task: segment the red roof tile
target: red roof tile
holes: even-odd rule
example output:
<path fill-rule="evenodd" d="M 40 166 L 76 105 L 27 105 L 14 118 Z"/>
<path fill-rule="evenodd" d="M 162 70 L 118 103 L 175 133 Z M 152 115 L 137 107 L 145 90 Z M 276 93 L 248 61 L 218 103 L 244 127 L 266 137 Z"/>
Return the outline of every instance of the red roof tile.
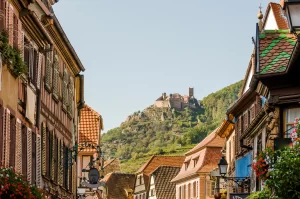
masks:
<path fill-rule="evenodd" d="M 85 142 L 90 143 L 94 143 L 99 144 L 100 134 L 101 130 L 103 130 L 103 121 L 101 115 L 87 105 L 86 105 L 81 109 L 80 114 L 79 133 L 79 144 Z M 86 149 L 83 151 L 88 151 L 91 149 Z M 94 151 L 94 148 L 90 150 Z"/>
<path fill-rule="evenodd" d="M 208 136 L 192 149 L 185 154 L 186 155 L 188 155 L 195 152 L 200 150 L 204 148 L 205 147 L 211 146 L 216 147 L 223 147 L 225 143 L 225 139 L 217 135 L 217 132 L 218 128 L 216 128 L 213 132 L 208 135 Z"/>

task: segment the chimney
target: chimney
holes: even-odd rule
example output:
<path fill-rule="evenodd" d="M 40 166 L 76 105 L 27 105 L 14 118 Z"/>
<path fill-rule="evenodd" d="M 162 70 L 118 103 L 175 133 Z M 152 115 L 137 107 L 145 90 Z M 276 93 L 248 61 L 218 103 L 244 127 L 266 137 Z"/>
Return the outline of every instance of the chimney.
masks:
<path fill-rule="evenodd" d="M 162 93 L 162 97 L 164 101 L 166 98 L 166 93 Z"/>
<path fill-rule="evenodd" d="M 189 97 L 193 97 L 194 95 L 194 88 L 189 88 Z"/>

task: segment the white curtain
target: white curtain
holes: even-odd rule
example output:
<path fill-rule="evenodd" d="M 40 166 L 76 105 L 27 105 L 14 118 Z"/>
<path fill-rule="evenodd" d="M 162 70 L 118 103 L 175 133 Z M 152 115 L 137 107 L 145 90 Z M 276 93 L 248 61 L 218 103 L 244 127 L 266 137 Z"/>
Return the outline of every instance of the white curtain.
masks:
<path fill-rule="evenodd" d="M 36 100 L 36 96 L 32 89 L 30 88 L 32 87 L 27 86 L 27 92 L 26 109 L 26 118 L 28 118 L 31 123 L 34 124 L 35 124 L 35 108 Z"/>

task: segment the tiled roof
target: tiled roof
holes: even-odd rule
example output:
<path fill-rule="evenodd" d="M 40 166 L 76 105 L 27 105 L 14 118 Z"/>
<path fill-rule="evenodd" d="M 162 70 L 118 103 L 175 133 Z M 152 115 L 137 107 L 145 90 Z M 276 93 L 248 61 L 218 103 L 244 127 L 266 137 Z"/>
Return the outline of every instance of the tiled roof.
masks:
<path fill-rule="evenodd" d="M 225 143 L 225 138 L 221 138 L 221 137 L 217 135 L 217 132 L 218 128 L 217 128 L 203 140 L 197 145 L 195 147 L 185 154 L 185 160 L 178 175 L 171 181 L 174 182 L 187 178 L 198 175 L 200 173 L 206 173 L 217 167 L 217 165 L 221 157 L 221 149 L 224 147 Z"/>
<path fill-rule="evenodd" d="M 112 159 L 106 160 L 104 163 L 104 168 L 109 165 L 118 158 L 114 158 Z"/>
<path fill-rule="evenodd" d="M 217 135 L 217 132 L 218 128 L 217 128 L 212 132 L 208 135 L 208 136 L 192 149 L 185 154 L 188 155 L 196 152 L 204 148 L 205 147 L 210 147 L 208 146 L 217 147 L 223 147 L 225 143 L 225 139 Z"/>
<path fill-rule="evenodd" d="M 152 172 L 158 167 L 163 165 L 166 166 L 177 166 L 181 167 L 182 164 L 185 158 L 184 156 L 152 156 L 150 160 L 141 167 L 137 172 L 138 173 L 144 173 L 144 174 L 149 176 L 151 172 Z"/>
<path fill-rule="evenodd" d="M 291 55 L 296 44 L 296 36 L 287 32 L 289 31 L 283 31 L 277 30 L 279 31 L 274 31 L 266 31 L 262 34 L 260 34 L 259 39 L 259 74 L 268 74 L 272 73 L 285 72 L 288 66 Z"/>
<path fill-rule="evenodd" d="M 103 121 L 101 115 L 87 105 L 85 105 L 84 108 L 81 109 L 80 114 L 79 133 L 79 143 L 85 143 L 83 142 L 92 143 L 98 143 L 99 142 L 100 130 L 103 130 Z"/>
<path fill-rule="evenodd" d="M 159 166 L 151 175 L 155 177 L 154 178 L 155 187 L 156 195 L 157 199 L 169 199 L 176 198 L 176 185 L 175 183 L 171 183 L 171 180 L 179 173 L 180 169 L 180 167 L 164 166 Z"/>
<path fill-rule="evenodd" d="M 183 164 L 179 173 L 171 182 L 176 182 L 190 177 L 197 176 L 201 173 L 207 173 L 214 169 L 214 168 L 218 167 L 218 163 L 221 158 L 221 151 L 222 147 L 205 147 L 201 149 L 201 150 L 187 156 L 186 155 L 186 160 L 191 160 L 184 164 Z"/>
<path fill-rule="evenodd" d="M 122 173 L 109 173 L 111 174 L 107 174 L 101 181 L 104 181 L 106 185 L 106 187 L 108 191 L 107 198 L 114 199 L 128 199 L 127 195 L 126 190 L 133 190 L 134 188 L 135 176 L 134 174 Z"/>
<path fill-rule="evenodd" d="M 284 14 L 280 4 L 271 2 L 268 6 L 266 12 L 268 14 L 270 10 L 271 9 L 272 9 L 274 14 L 275 20 L 277 24 L 279 30 L 285 30 L 289 29 L 288 22 L 286 16 Z M 266 19 L 267 15 L 266 14 L 264 21 L 266 21 Z"/>

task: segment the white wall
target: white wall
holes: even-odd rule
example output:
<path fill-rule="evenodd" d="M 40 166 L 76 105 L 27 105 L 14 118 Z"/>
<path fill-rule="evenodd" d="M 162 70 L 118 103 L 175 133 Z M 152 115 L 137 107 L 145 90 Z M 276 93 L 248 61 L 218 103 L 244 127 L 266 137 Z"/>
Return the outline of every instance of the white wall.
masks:
<path fill-rule="evenodd" d="M 275 18 L 274 14 L 272 9 L 270 9 L 269 14 L 266 20 L 265 27 L 264 25 L 264 30 L 278 30 L 278 28 Z"/>
<path fill-rule="evenodd" d="M 147 198 L 152 199 L 156 199 L 156 195 L 155 186 L 154 178 L 155 177 L 151 176 L 150 187 L 149 193 L 149 197 Z M 153 196 L 151 196 L 151 190 L 154 190 L 154 192 Z"/>
<path fill-rule="evenodd" d="M 176 184 L 176 199 L 179 199 L 180 198 L 179 193 L 180 193 L 179 189 L 180 187 L 184 187 L 185 184 L 186 186 L 186 199 L 188 196 L 188 185 L 190 182 L 191 186 L 191 198 L 195 199 L 199 199 L 200 197 L 200 193 L 199 193 L 200 188 L 198 187 L 200 187 L 200 183 L 199 178 L 193 178 L 195 179 L 191 179 L 187 181 Z M 196 196 L 198 197 L 193 197 L 194 194 L 193 185 L 194 182 L 196 182 Z M 185 199 L 183 197 L 183 193 L 182 191 L 182 195 L 181 199 Z"/>

